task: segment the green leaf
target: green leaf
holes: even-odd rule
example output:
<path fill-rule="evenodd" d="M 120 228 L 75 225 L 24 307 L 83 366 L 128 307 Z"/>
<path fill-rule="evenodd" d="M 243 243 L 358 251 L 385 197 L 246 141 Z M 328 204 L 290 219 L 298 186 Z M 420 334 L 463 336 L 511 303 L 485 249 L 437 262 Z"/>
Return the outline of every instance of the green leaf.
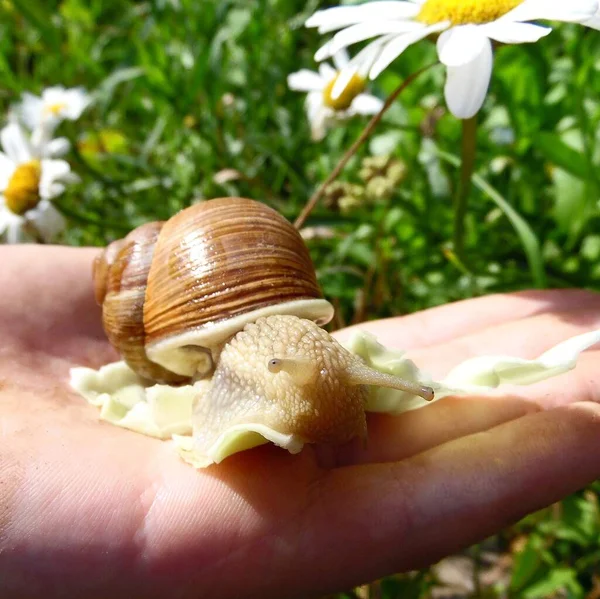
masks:
<path fill-rule="evenodd" d="M 577 238 L 583 227 L 586 221 L 588 202 L 586 185 L 582 180 L 561 168 L 553 169 L 552 176 L 554 197 L 555 201 L 553 213 L 554 218 L 561 232 L 569 235 L 571 241 Z"/>
<path fill-rule="evenodd" d="M 513 591 L 518 591 L 523 588 L 532 581 L 535 577 L 545 566 L 541 555 L 542 541 L 539 536 L 532 534 L 529 538 L 523 550 L 515 555 L 514 559 L 512 575 L 510 586 Z"/>
<path fill-rule="evenodd" d="M 41 36 L 42 40 L 52 46 L 56 50 L 60 50 L 60 38 L 58 30 L 52 23 L 52 13 L 45 8 L 46 3 L 39 0 L 13 0 L 13 3 L 27 21 L 38 30 Z"/>
<path fill-rule="evenodd" d="M 529 586 L 527 589 L 523 590 L 521 596 L 525 599 L 546 599 L 552 596 L 559 591 L 564 590 L 570 591 L 577 597 L 583 597 L 584 592 L 577 580 L 577 574 L 575 570 L 563 567 L 550 570 L 544 578 Z"/>
<path fill-rule="evenodd" d="M 536 135 L 534 139 L 534 144 L 538 151 L 548 160 L 576 177 L 584 180 L 589 178 L 590 175 L 586 160 L 583 154 L 577 151 L 562 141 L 561 137 L 555 133 L 545 132 L 541 132 Z"/>
<path fill-rule="evenodd" d="M 472 180 L 473 184 L 492 200 L 502 211 L 509 220 L 519 237 L 527 258 L 532 278 L 537 288 L 546 288 L 546 277 L 541 249 L 539 242 L 535 234 L 529 225 L 501 194 L 479 175 L 473 173 Z M 438 150 L 438 155 L 444 160 L 456 167 L 460 167 L 460 160 L 457 156 Z"/>
<path fill-rule="evenodd" d="M 138 78 L 144 75 L 144 69 L 137 67 L 129 67 L 116 70 L 101 83 L 95 93 L 103 101 L 108 103 L 112 98 L 117 87 L 121 84 Z"/>

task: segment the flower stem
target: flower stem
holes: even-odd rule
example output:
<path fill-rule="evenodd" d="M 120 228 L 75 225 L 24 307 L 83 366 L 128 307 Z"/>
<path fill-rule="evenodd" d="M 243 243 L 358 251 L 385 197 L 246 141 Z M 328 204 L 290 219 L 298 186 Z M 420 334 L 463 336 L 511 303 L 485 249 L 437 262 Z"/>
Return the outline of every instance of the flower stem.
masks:
<path fill-rule="evenodd" d="M 295 228 L 298 229 L 303 225 L 307 218 L 323 195 L 328 186 L 336 179 L 348 162 L 364 142 L 370 135 L 385 113 L 404 89 L 405 89 L 420 75 L 438 63 L 437 62 L 427 65 L 406 78 L 390 95 L 379 112 L 373 116 L 360 135 L 344 154 L 336 166 L 327 178 L 309 199 L 294 223 Z"/>
<path fill-rule="evenodd" d="M 476 150 L 477 116 L 476 115 L 470 118 L 462 120 L 461 166 L 459 183 L 455 200 L 455 206 L 453 240 L 453 246 L 454 252 L 460 261 L 464 263 L 465 219 L 467 211 L 467 203 L 471 188 L 471 181 L 474 169 Z"/>

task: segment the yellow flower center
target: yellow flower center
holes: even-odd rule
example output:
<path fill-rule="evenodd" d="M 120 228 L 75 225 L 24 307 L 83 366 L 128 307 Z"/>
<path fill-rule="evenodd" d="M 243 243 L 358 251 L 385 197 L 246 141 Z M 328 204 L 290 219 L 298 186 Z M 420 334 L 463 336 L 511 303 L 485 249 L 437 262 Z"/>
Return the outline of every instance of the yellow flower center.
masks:
<path fill-rule="evenodd" d="M 501 17 L 520 4 L 524 0 L 426 0 L 416 18 L 420 22 L 430 25 L 449 20 L 453 25 L 476 24 L 491 22 Z"/>
<path fill-rule="evenodd" d="M 358 95 L 364 91 L 366 83 L 364 79 L 357 74 L 353 74 L 351 78 L 340 95 L 334 99 L 331 94 L 333 88 L 339 77 L 340 73 L 337 73 L 335 77 L 327 84 L 323 90 L 323 103 L 334 110 L 339 111 L 347 110 Z"/>
<path fill-rule="evenodd" d="M 49 115 L 58 116 L 61 111 L 67 107 L 67 105 L 64 101 L 60 103 L 56 103 L 49 105 L 48 105 L 44 108 L 44 112 Z"/>
<path fill-rule="evenodd" d="M 14 213 L 18 215 L 24 215 L 27 211 L 36 207 L 40 200 L 39 186 L 41 175 L 41 164 L 39 160 L 32 160 L 18 166 L 9 180 L 8 185 L 4 192 L 6 206 Z"/>

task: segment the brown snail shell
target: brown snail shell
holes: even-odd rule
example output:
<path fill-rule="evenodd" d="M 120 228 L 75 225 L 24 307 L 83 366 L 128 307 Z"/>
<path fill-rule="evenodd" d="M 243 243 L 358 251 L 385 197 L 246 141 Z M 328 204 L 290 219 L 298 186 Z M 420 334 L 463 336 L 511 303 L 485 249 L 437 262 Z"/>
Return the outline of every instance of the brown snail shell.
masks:
<path fill-rule="evenodd" d="M 163 223 L 156 222 L 142 225 L 127 235 L 124 239 L 113 242 L 95 259 L 93 266 L 94 288 L 96 299 L 103 309 L 103 325 L 110 342 L 121 354 L 126 362 L 142 377 L 160 382 L 171 383 L 183 382 L 185 378 L 170 372 L 149 360 L 145 351 L 145 336 L 143 320 L 143 312 L 147 281 L 156 242 Z"/>
<path fill-rule="evenodd" d="M 260 202 L 242 198 L 221 198 L 203 202 L 181 211 L 165 223 L 150 223 L 136 229 L 123 239 L 108 246 L 94 264 L 94 285 L 96 297 L 103 304 L 103 323 L 109 339 L 130 366 L 142 376 L 160 382 L 181 382 L 191 377 L 208 374 L 224 343 L 246 325 L 260 317 L 275 314 L 290 314 L 324 324 L 332 318 L 334 308 L 322 297 L 308 251 L 299 233 L 283 216 Z"/>

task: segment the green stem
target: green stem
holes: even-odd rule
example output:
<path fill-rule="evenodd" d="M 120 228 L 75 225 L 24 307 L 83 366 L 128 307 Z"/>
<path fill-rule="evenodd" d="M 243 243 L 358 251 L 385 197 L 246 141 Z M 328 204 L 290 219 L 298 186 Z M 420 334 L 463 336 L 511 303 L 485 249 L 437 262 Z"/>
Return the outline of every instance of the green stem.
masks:
<path fill-rule="evenodd" d="M 462 120 L 462 134 L 460 178 L 455 199 L 455 206 L 453 240 L 454 252 L 460 261 L 464 262 L 465 226 L 465 221 L 467 210 L 467 203 L 471 188 L 471 181 L 474 169 L 476 150 L 477 116 L 474 116 L 468 119 Z"/>
<path fill-rule="evenodd" d="M 294 223 L 295 229 L 300 229 L 320 199 L 324 194 L 326 189 L 338 176 L 363 143 L 371 134 L 385 113 L 390 107 L 399 95 L 420 75 L 439 63 L 431 63 L 409 76 L 389 95 L 380 111 L 372 117 L 360 135 L 345 153 L 336 166 L 327 178 L 309 199 Z"/>

